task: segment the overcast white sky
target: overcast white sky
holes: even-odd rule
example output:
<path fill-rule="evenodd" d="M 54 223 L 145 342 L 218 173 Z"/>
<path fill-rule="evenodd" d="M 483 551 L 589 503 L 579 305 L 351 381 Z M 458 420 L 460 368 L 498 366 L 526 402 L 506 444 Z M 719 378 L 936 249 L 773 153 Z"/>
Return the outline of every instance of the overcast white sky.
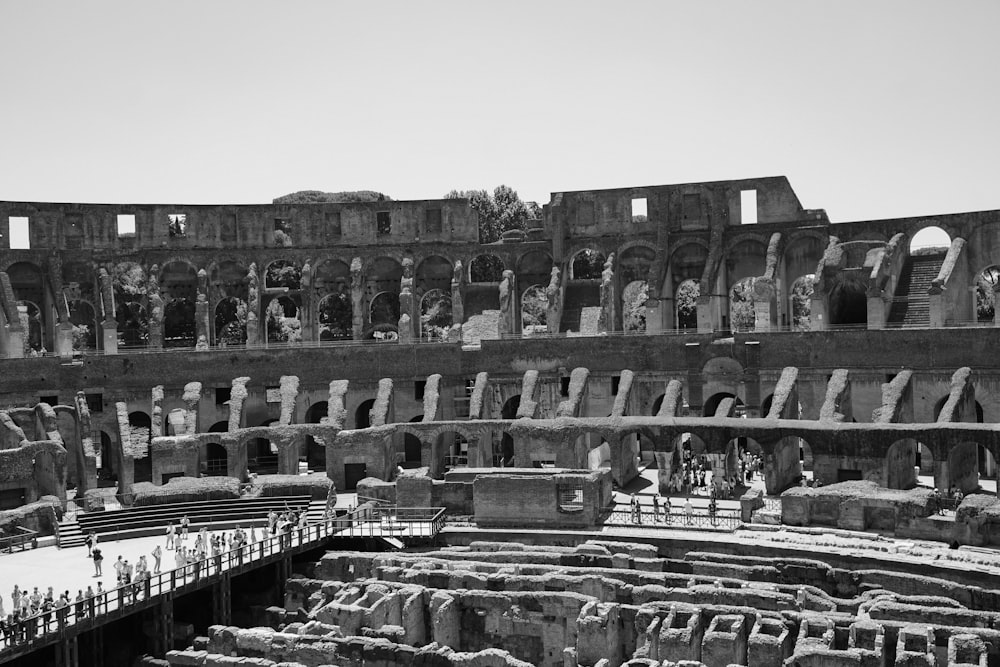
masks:
<path fill-rule="evenodd" d="M 807 208 L 826 208 L 835 222 L 1000 208 L 1000 1 L 701 2 L 380 2 L 204 0 L 61 2 L 0 0 L 0 199 L 101 202 L 260 203 L 295 190 L 377 189 L 397 199 L 436 198 L 451 190 L 511 185 L 525 198 L 545 202 L 552 191 L 675 183 L 786 174 Z"/>

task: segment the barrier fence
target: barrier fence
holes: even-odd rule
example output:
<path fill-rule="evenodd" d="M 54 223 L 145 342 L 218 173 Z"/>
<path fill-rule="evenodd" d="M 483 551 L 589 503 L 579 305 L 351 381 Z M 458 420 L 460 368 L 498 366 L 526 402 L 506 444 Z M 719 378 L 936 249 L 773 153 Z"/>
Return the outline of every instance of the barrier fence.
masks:
<path fill-rule="evenodd" d="M 37 547 L 37 542 L 38 532 L 20 526 L 14 528 L 14 534 L 8 536 L 0 537 L 0 552 L 12 553 L 16 550 L 21 551 L 31 548 Z"/>
<path fill-rule="evenodd" d="M 272 536 L 156 574 L 148 572 L 146 577 L 46 611 L 39 611 L 9 624 L 4 620 L 0 628 L 0 660 L 8 658 L 14 653 L 26 653 L 50 643 L 69 627 L 82 632 L 153 605 L 158 597 L 167 593 L 182 593 L 202 586 L 226 572 L 235 575 L 260 566 L 287 554 L 303 551 L 329 538 L 362 537 L 433 538 L 441 530 L 445 520 L 445 508 L 362 507 L 346 515 L 290 529 Z M 164 560 L 174 557 L 174 553 L 164 552 Z M 194 543 L 193 532 L 186 541 Z"/>
<path fill-rule="evenodd" d="M 693 511 L 689 513 L 673 511 L 667 512 L 662 508 L 657 512 L 644 506 L 637 512 L 630 509 L 614 509 L 604 521 L 604 525 L 609 525 L 654 528 L 719 528 L 729 530 L 735 530 L 743 524 L 738 510 L 719 510 L 713 513 L 698 511 Z"/>

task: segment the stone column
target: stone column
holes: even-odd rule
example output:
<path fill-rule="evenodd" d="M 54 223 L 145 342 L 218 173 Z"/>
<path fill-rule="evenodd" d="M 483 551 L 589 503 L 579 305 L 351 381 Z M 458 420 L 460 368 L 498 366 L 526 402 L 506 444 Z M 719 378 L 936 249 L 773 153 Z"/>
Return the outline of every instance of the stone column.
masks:
<path fill-rule="evenodd" d="M 513 271 L 509 270 L 505 270 L 499 286 L 500 307 L 500 311 L 498 323 L 499 334 L 501 338 L 507 335 L 509 336 L 515 332 L 515 313 L 517 298 L 515 277 Z"/>
<path fill-rule="evenodd" d="M 316 321 L 314 304 L 315 296 L 312 286 L 313 280 L 313 270 L 311 266 L 311 260 L 307 259 L 303 266 L 301 276 L 301 292 L 300 329 L 303 343 L 316 340 Z"/>
<path fill-rule="evenodd" d="M 246 343 L 248 347 L 260 345 L 261 340 L 260 331 L 260 289 L 258 272 L 256 263 L 251 263 L 247 273 L 248 289 L 247 309 L 246 332 Z"/>
<path fill-rule="evenodd" d="M 755 332 L 767 332 L 771 331 L 772 325 L 772 313 L 773 301 L 775 294 L 775 286 L 772 280 L 764 278 L 758 278 L 754 281 L 751 296 L 755 314 Z"/>
<path fill-rule="evenodd" d="M 365 315 L 363 311 L 364 283 L 363 265 L 360 257 L 354 257 L 350 265 L 351 283 L 352 318 L 353 340 L 361 340 L 363 333 L 365 319 Z"/>
<path fill-rule="evenodd" d="M 208 348 L 211 339 L 210 310 L 207 295 L 207 273 L 204 268 L 198 271 L 198 290 L 195 307 L 196 349 L 204 350 Z"/>
<path fill-rule="evenodd" d="M 155 264 L 150 267 L 149 272 L 146 292 L 149 305 L 149 321 L 148 348 L 153 349 L 161 349 L 163 345 L 163 328 L 164 304 L 160 294 L 159 279 L 159 266 Z"/>
<path fill-rule="evenodd" d="M 882 290 L 876 290 L 875 289 L 867 291 L 867 329 L 876 330 L 885 328 L 886 320 L 886 302 Z"/>
<path fill-rule="evenodd" d="M 68 322 L 62 322 L 57 325 L 55 329 L 55 351 L 60 357 L 71 358 L 73 355 L 72 324 Z"/>
<path fill-rule="evenodd" d="M 304 442 L 304 437 L 294 434 L 283 434 L 275 437 L 275 441 L 278 451 L 278 474 L 291 475 L 297 475 L 299 471 L 299 453 Z"/>
<path fill-rule="evenodd" d="M 461 325 L 465 322 L 464 311 L 464 296 L 465 274 L 464 266 L 461 260 L 457 260 L 454 267 L 451 285 L 452 317 L 452 325 Z"/>

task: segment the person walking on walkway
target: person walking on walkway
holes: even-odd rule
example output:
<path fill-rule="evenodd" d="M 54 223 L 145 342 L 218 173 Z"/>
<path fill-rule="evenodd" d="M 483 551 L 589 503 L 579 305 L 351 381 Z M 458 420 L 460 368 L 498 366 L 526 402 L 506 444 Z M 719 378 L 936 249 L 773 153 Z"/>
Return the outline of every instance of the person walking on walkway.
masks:
<path fill-rule="evenodd" d="M 98 538 L 95 531 L 90 531 L 86 538 L 85 542 L 87 546 L 88 550 L 88 557 L 92 557 L 92 551 L 96 546 L 98 542 Z"/>
<path fill-rule="evenodd" d="M 173 521 L 170 521 L 166 529 L 166 549 L 171 550 L 175 548 L 176 528 Z"/>
<path fill-rule="evenodd" d="M 187 515 L 183 515 L 180 521 L 180 540 L 185 541 L 187 538 L 189 530 L 190 521 Z"/>
<path fill-rule="evenodd" d="M 693 506 L 689 497 L 685 499 L 683 507 L 685 514 L 685 520 L 687 525 L 691 525 L 692 521 L 693 513 Z"/>
<path fill-rule="evenodd" d="M 152 553 L 154 560 L 154 567 L 153 574 L 160 574 L 162 552 L 161 547 L 157 544 Z"/>
<path fill-rule="evenodd" d="M 94 563 L 95 571 L 95 577 L 102 576 L 102 570 L 103 556 L 99 547 L 95 547 L 92 552 L 92 558 Z"/>

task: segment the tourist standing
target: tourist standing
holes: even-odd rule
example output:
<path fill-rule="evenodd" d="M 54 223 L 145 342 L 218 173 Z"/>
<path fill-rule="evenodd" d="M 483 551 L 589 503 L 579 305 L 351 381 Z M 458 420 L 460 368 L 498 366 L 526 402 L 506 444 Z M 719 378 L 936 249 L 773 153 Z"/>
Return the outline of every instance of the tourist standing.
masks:
<path fill-rule="evenodd" d="M 95 569 L 95 577 L 102 576 L 102 570 L 103 556 L 99 547 L 95 547 L 92 552 L 92 558 L 94 563 Z"/>
<path fill-rule="evenodd" d="M 154 560 L 154 574 L 160 574 L 161 563 L 162 551 L 158 544 L 154 549 L 152 553 Z"/>
<path fill-rule="evenodd" d="M 691 525 L 692 521 L 693 513 L 693 506 L 689 497 L 685 499 L 683 507 L 685 514 L 685 520 L 687 525 Z"/>
<path fill-rule="evenodd" d="M 187 539 L 189 529 L 190 521 L 187 515 L 183 515 L 180 521 L 180 540 L 183 541 Z"/>
<path fill-rule="evenodd" d="M 173 521 L 170 521 L 166 529 L 166 549 L 171 550 L 175 548 L 176 528 Z"/>

